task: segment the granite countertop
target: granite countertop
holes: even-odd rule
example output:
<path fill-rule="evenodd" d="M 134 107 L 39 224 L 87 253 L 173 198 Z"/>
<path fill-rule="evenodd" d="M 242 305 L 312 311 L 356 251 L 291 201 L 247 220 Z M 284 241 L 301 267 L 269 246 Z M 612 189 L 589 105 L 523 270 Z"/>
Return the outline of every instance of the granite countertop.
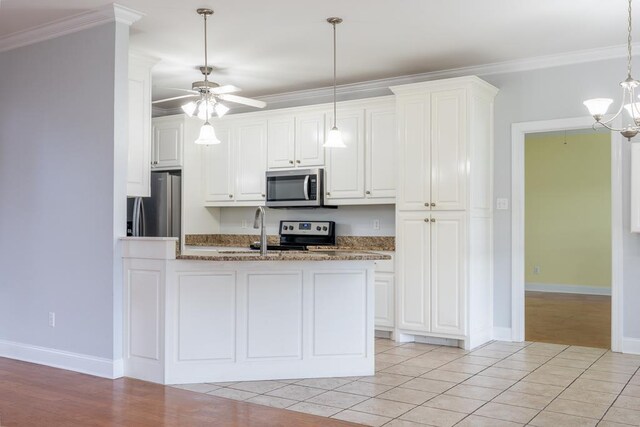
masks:
<path fill-rule="evenodd" d="M 181 254 L 177 255 L 176 259 L 181 260 L 223 261 L 360 261 L 383 260 L 392 259 L 389 255 L 367 252 L 348 251 L 336 250 L 318 250 L 314 251 L 269 251 L 266 255 L 262 256 L 259 251 L 210 251 L 209 253 L 197 254 L 193 252 L 190 254 Z"/>
<path fill-rule="evenodd" d="M 308 250 L 319 250 L 324 251 L 328 250 L 347 251 L 395 251 L 395 238 L 392 236 L 336 236 L 336 246 L 309 246 Z M 192 234 L 185 236 L 185 245 L 191 246 L 249 247 L 251 243 L 259 241 L 260 237 L 257 235 L 214 234 Z M 268 238 L 268 244 L 273 245 L 279 245 L 279 236 L 271 234 Z"/>

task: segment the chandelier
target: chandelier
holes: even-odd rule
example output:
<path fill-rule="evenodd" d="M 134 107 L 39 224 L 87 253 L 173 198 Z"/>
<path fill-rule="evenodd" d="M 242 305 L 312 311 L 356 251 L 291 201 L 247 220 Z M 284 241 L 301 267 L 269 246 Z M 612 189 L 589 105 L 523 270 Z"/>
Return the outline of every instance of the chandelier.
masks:
<path fill-rule="evenodd" d="M 640 131 L 640 102 L 634 102 L 635 98 L 635 89 L 640 86 L 640 82 L 631 76 L 632 68 L 632 0 L 628 0 L 628 27 L 627 50 L 627 78 L 620 83 L 622 90 L 622 100 L 619 108 L 615 115 L 607 120 L 603 120 L 609 106 L 613 103 L 613 99 L 607 98 L 602 98 L 590 99 L 583 102 L 595 120 L 592 128 L 606 128 L 610 130 L 620 132 L 623 136 L 629 140 L 637 135 Z M 621 128 L 616 128 L 612 126 L 612 122 L 618 118 L 623 113 L 623 109 L 630 117 L 629 123 Z"/>

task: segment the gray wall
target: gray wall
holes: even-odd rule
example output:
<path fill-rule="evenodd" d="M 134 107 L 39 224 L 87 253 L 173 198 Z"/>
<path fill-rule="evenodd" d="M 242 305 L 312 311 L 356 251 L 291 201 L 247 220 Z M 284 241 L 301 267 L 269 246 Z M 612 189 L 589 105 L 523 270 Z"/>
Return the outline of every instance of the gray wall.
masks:
<path fill-rule="evenodd" d="M 511 197 L 511 127 L 512 123 L 589 116 L 582 103 L 584 99 L 599 97 L 620 98 L 620 89 L 617 83 L 624 79 L 626 68 L 624 59 L 618 59 L 522 72 L 480 76 L 500 89 L 495 104 L 495 180 L 494 197 Z M 631 234 L 630 230 L 629 142 L 623 142 L 623 206 L 624 222 L 623 226 L 624 252 L 624 336 L 630 338 L 640 338 L 640 312 L 636 309 L 640 302 L 640 236 Z M 494 302 L 495 326 L 511 327 L 511 211 L 496 211 L 494 221 L 495 275 Z"/>
<path fill-rule="evenodd" d="M 6 52 L 0 55 L 0 339 L 111 359 L 121 357 L 120 306 L 121 291 L 120 260 L 117 254 L 115 236 L 124 234 L 126 210 L 122 158 L 126 166 L 126 100 L 126 67 L 128 44 L 128 27 L 110 22 L 101 26 Z M 56 328 L 48 327 L 48 312 L 56 312 Z"/>

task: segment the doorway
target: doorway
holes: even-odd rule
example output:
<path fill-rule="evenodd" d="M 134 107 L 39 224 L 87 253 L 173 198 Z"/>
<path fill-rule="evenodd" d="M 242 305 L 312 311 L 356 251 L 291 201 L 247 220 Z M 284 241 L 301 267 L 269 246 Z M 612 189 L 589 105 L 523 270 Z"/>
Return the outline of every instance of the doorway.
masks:
<path fill-rule="evenodd" d="M 593 120 L 590 116 L 578 118 L 537 122 L 517 123 L 512 126 L 512 236 L 512 276 L 511 337 L 513 341 L 524 341 L 526 324 L 525 317 L 526 288 L 525 284 L 529 278 L 530 292 L 541 292 L 539 296 L 544 297 L 551 293 L 544 289 L 544 281 L 540 279 L 545 273 L 553 273 L 553 267 L 548 260 L 544 261 L 551 270 L 535 263 L 540 261 L 530 261 L 528 265 L 526 259 L 525 219 L 526 215 L 525 200 L 526 195 L 525 186 L 525 142 L 527 135 L 546 134 L 562 139 L 560 144 L 564 145 L 564 131 L 567 135 L 584 133 L 589 134 Z M 610 241 L 610 303 L 601 304 L 610 307 L 610 318 L 605 308 L 603 316 L 610 319 L 610 345 L 605 346 L 615 351 L 621 351 L 622 299 L 622 184 L 620 155 L 622 142 L 620 135 L 616 133 L 605 133 L 609 135 L 610 181 L 610 231 L 608 237 Z M 579 295 L 589 298 L 603 295 L 581 295 L 574 291 L 586 292 L 595 287 L 593 283 L 584 285 L 573 283 L 566 283 L 569 287 L 554 290 L 572 290 L 560 304 L 576 304 L 579 308 L 584 302 L 571 302 L 571 298 Z M 545 307 L 545 302 L 532 300 L 528 301 Z M 563 283 L 548 282 L 557 286 Z M 556 322 L 567 321 L 555 319 Z M 562 293 L 555 292 L 556 296 Z"/>
<path fill-rule="evenodd" d="M 530 341 L 603 348 L 609 349 L 611 342 L 611 133 L 589 129 L 576 129 L 559 131 L 529 133 L 525 134 L 525 212 L 524 219 L 525 241 L 525 340 Z"/>

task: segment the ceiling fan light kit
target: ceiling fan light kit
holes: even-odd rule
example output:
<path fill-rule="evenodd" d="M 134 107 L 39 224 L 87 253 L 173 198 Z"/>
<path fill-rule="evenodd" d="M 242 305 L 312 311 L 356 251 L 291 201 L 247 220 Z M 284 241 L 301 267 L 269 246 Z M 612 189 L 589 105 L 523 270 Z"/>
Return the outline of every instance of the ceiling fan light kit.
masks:
<path fill-rule="evenodd" d="M 336 38 L 336 25 L 344 21 L 338 17 L 331 17 L 327 18 L 327 22 L 331 24 L 333 28 L 333 111 L 334 115 L 333 120 L 333 127 L 329 132 L 326 140 L 323 146 L 326 148 L 345 148 L 346 146 L 344 143 L 341 132 L 337 127 L 337 116 L 336 93 L 337 82 L 336 77 Z"/>
<path fill-rule="evenodd" d="M 619 132 L 630 141 L 634 137 L 640 132 L 640 102 L 634 102 L 635 98 L 635 89 L 640 86 L 640 82 L 631 76 L 632 66 L 632 0 L 628 0 L 628 17 L 627 60 L 627 78 L 620 83 L 622 90 L 622 99 L 621 104 L 617 112 L 612 117 L 607 120 L 603 120 L 609 107 L 613 103 L 613 99 L 607 98 L 600 98 L 590 99 L 583 102 L 593 117 L 595 121 L 592 128 L 605 128 L 610 130 Z M 626 124 L 623 123 L 621 128 L 616 128 L 612 126 L 612 122 L 622 115 L 624 110 L 630 118 L 630 123 Z"/>

